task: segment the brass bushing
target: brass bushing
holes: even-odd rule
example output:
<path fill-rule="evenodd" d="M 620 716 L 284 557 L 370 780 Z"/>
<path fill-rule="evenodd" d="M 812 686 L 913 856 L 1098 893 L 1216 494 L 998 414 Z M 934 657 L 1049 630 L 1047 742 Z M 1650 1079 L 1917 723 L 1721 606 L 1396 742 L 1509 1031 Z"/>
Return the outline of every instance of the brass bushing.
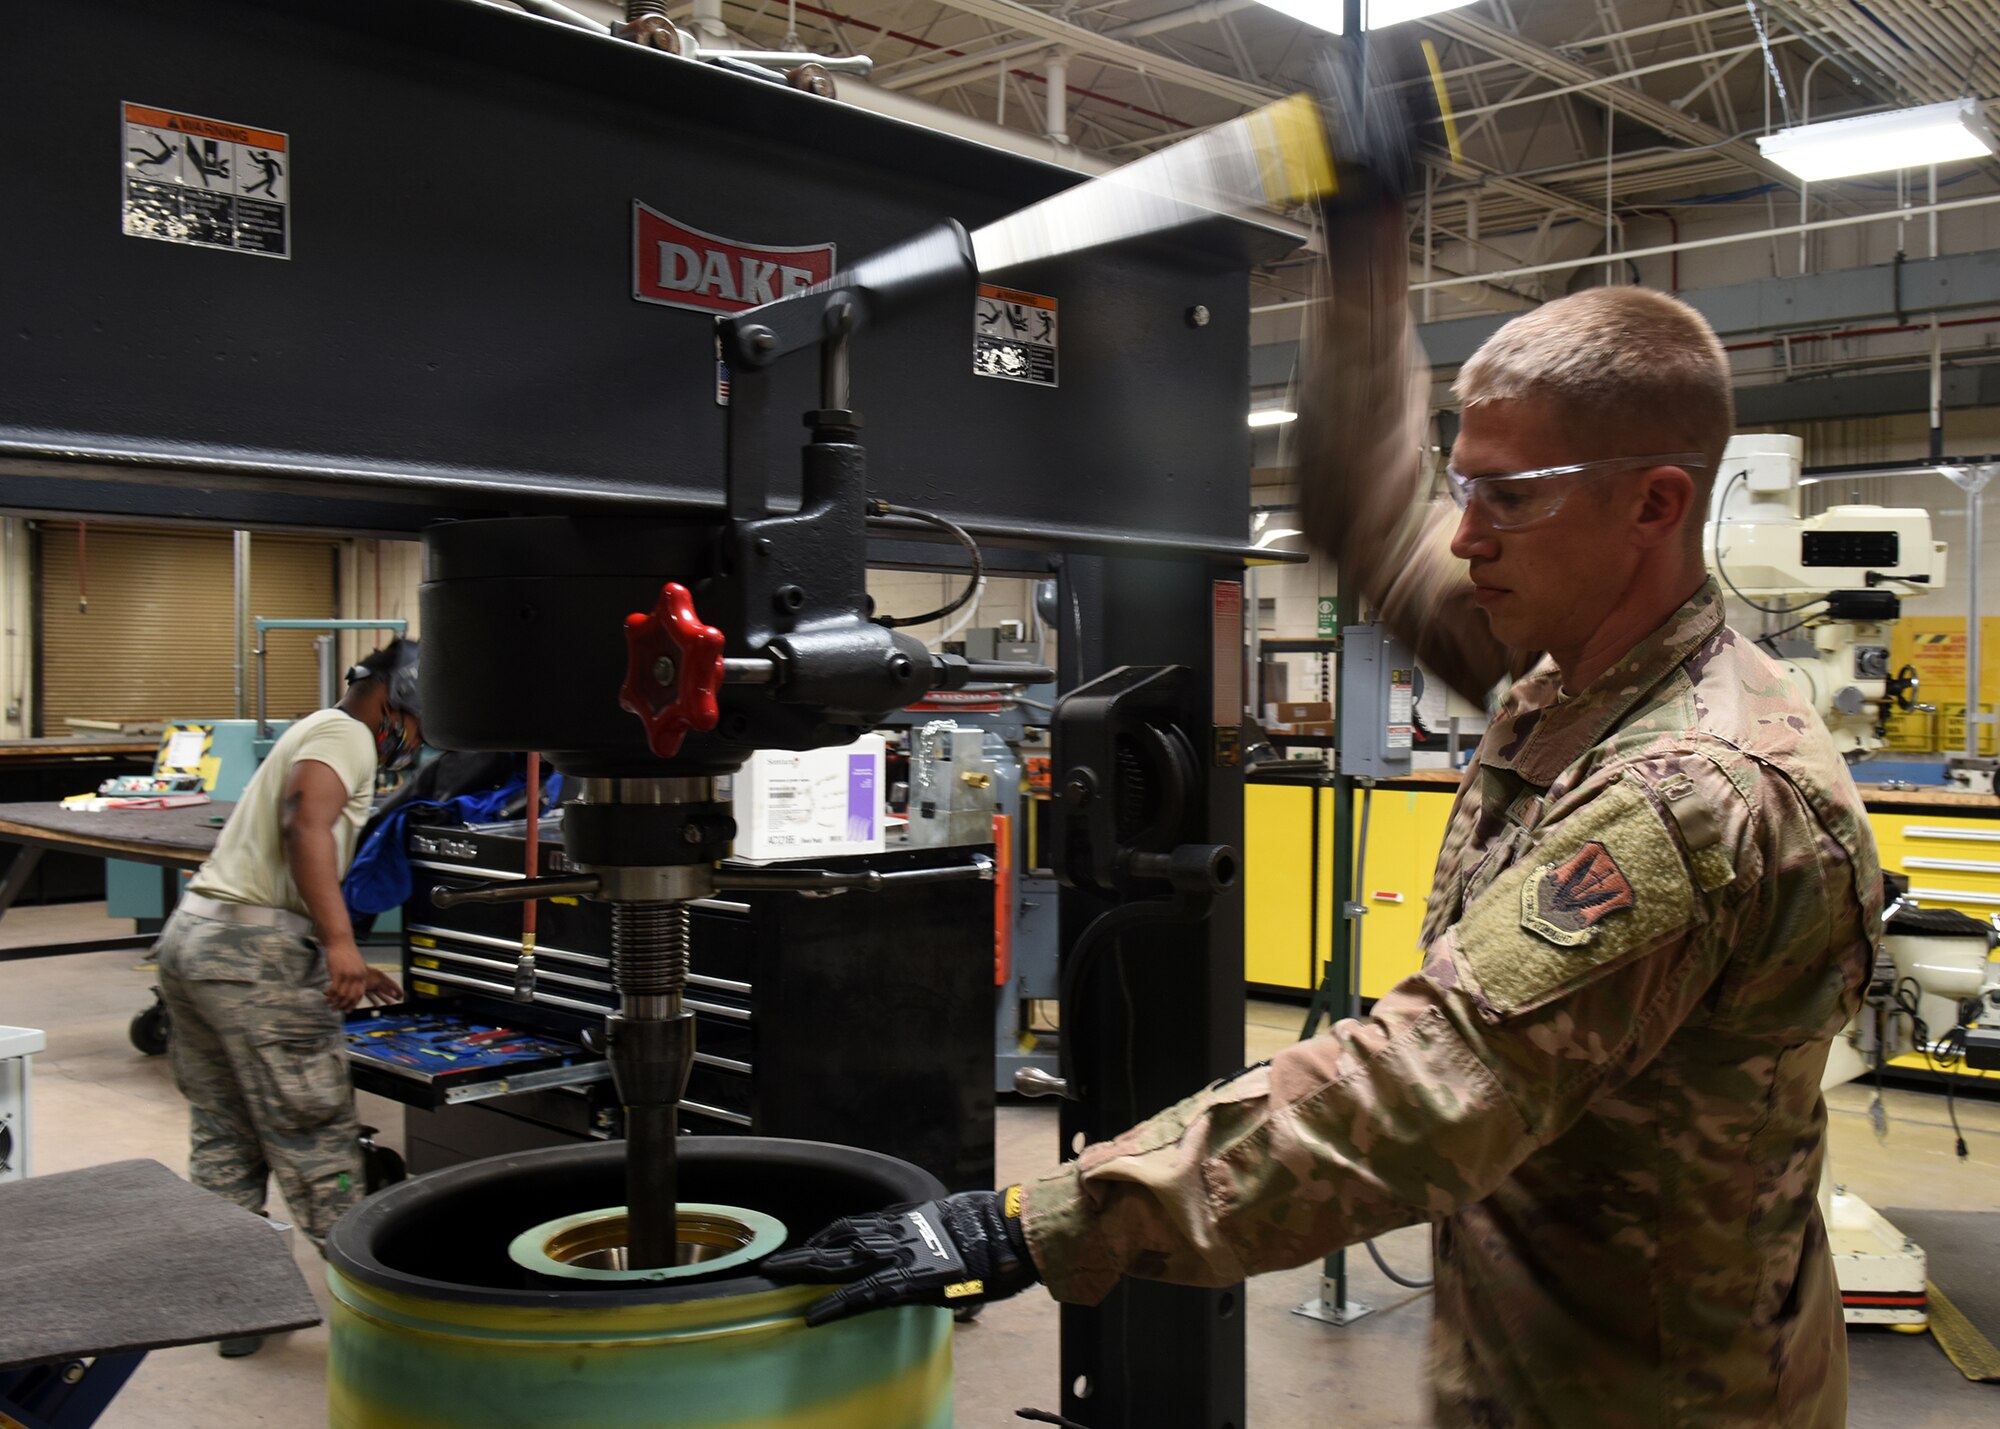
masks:
<path fill-rule="evenodd" d="M 532 1274 L 564 1280 L 614 1283 L 663 1281 L 705 1275 L 738 1267 L 777 1251 L 786 1239 L 786 1226 L 774 1217 L 747 1208 L 685 1202 L 677 1207 L 678 1261 L 674 1266 L 630 1269 L 626 1263 L 629 1232 L 627 1208 L 615 1207 L 553 1219 L 524 1231 L 509 1244 L 509 1259 Z"/>

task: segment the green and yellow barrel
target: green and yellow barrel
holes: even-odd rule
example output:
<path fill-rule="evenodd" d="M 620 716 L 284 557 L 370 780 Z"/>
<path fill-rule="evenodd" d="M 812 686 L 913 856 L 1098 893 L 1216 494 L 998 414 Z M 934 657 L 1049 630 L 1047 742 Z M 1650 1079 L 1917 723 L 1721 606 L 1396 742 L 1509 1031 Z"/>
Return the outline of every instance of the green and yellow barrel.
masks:
<path fill-rule="evenodd" d="M 756 1274 L 755 1261 L 840 1216 L 943 1194 L 935 1178 L 907 1163 L 872 1152 L 807 1142 L 729 1136 L 680 1142 L 681 1238 L 695 1248 L 670 1271 L 630 1272 L 619 1265 L 623 1143 L 561 1147 L 494 1158 L 412 1179 L 371 1197 L 336 1226 L 328 1241 L 330 1291 L 329 1422 L 333 1429 L 498 1429 L 502 1426 L 588 1426 L 592 1429 L 950 1429 L 952 1410 L 950 1312 L 909 1306 L 806 1329 L 802 1315 L 826 1288 L 780 1285 Z"/>

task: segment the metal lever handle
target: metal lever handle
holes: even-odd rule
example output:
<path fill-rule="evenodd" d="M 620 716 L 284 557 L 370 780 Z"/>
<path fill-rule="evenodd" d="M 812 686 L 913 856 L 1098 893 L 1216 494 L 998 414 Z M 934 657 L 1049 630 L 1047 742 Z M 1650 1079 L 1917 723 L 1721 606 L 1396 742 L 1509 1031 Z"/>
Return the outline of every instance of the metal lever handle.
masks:
<path fill-rule="evenodd" d="M 905 870 L 888 872 L 774 868 L 718 870 L 714 886 L 720 891 L 786 891 L 807 894 L 842 892 L 855 890 L 873 893 L 890 888 L 967 881 L 991 881 L 994 877 L 994 860 L 984 855 L 975 855 L 968 864 L 942 868 Z"/>
<path fill-rule="evenodd" d="M 432 888 L 431 901 L 436 907 L 447 909 L 464 904 L 507 904 L 563 896 L 593 896 L 599 891 L 600 881 L 596 875 L 552 877 L 491 882 L 456 888 L 439 885 Z"/>
<path fill-rule="evenodd" d="M 1017 1068 L 1013 1080 L 1014 1090 L 1020 1095 L 1037 1098 L 1050 1096 L 1066 1098 L 1070 1095 L 1068 1082 L 1039 1068 L 1029 1066 Z"/>

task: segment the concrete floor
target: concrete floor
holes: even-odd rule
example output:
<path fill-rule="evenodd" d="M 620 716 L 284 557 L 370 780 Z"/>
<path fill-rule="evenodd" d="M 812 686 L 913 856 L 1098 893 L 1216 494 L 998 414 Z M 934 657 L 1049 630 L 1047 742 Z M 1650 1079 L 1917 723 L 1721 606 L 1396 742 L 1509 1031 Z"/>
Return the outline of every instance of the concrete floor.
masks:
<path fill-rule="evenodd" d="M 132 1157 L 151 1157 L 184 1174 L 186 1116 L 163 1059 L 141 1057 L 127 1041 L 127 1023 L 150 999 L 151 970 L 128 951 L 0 963 L 0 1023 L 43 1028 L 50 1046 L 33 1064 L 33 1170 L 45 1174 Z M 1317 1266 L 1261 1277 L 1248 1290 L 1250 1427 L 1424 1424 L 1423 1353 L 1430 1315 L 1429 1296 L 1392 1286 L 1358 1249 L 1350 1257 L 1351 1294 L 1376 1312 L 1346 1328 L 1328 1327 L 1288 1312 L 1317 1293 Z M 104 1428 L 305 1429 L 324 1425 L 325 1329 L 318 1328 L 275 1339 L 254 1358 L 223 1362 L 208 1345 L 169 1350 L 151 1355 L 99 1422 Z M 1869 1092 L 1850 1085 L 1830 1093 L 1833 1151 L 1842 1181 L 1877 1206 L 2000 1211 L 2000 1103 L 1959 1101 L 1971 1160 L 1954 1160 L 1941 1095 L 1891 1089 L 1889 1138 L 1878 1143 L 1865 1118 Z M 957 1333 L 957 1425 L 962 1429 L 1012 1429 L 1017 1407 L 1057 1408 L 1056 1307 L 1032 1293 L 994 1306 Z M 1852 1333 L 1851 1425 L 1866 1429 L 1942 1429 L 1991 1420 L 2000 1403 L 2000 1386 L 1971 1385 L 1955 1374 L 1929 1338 L 1877 1332 Z M 1054 1109 L 1034 1104 L 1001 1108 L 997 1153 L 1002 1182 L 1033 1175 L 1054 1161 Z M 0 924 L 0 948 L 99 933 L 106 928 L 100 905 L 15 909 Z M 1251 1059 L 1267 1055 L 1297 1035 L 1301 1012 L 1278 1004 L 1253 1004 L 1245 1031 Z M 1408 1275 L 1428 1271 L 1427 1232 L 1411 1227 L 1377 1243 L 1389 1262 Z M 400 1107 L 364 1095 L 361 1118 L 382 1127 L 393 1145 L 401 1131 Z M 325 1304 L 319 1262 L 302 1243 L 298 1261 Z M 29 1313 L 32 1307 L 10 1304 L 0 1314 Z"/>

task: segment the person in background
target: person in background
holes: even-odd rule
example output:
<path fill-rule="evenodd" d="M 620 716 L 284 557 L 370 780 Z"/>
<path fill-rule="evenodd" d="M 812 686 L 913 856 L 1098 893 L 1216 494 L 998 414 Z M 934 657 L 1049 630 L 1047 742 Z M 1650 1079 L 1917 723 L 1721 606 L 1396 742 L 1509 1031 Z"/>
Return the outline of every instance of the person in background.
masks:
<path fill-rule="evenodd" d="M 277 742 L 246 788 L 208 861 L 198 870 L 162 933 L 157 951 L 163 999 L 171 1018 L 170 1055 L 176 1082 L 191 1107 L 190 1180 L 262 1215 L 268 1178 L 275 1174 L 293 1219 L 316 1245 L 364 1192 L 364 1172 L 354 1100 L 345 1065 L 342 1014 L 365 1001 L 390 1002 L 402 995 L 396 981 L 364 961 L 353 934 L 340 886 L 370 812 L 378 771 L 407 768 L 422 745 L 417 642 L 398 639 L 351 668 L 342 700 L 293 724 Z M 221 1342 L 225 1357 L 252 1353 L 262 1341 L 255 1337 Z"/>

